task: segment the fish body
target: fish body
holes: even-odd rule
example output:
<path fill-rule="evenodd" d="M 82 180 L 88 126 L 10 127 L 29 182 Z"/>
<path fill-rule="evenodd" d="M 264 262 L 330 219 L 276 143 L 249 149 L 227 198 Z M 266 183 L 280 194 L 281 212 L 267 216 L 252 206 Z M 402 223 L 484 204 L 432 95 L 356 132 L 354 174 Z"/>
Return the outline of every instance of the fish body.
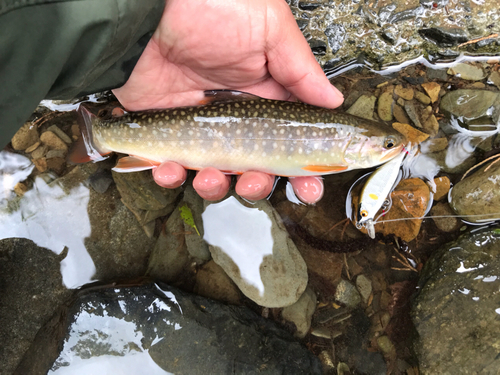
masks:
<path fill-rule="evenodd" d="M 174 161 L 189 169 L 198 170 L 207 167 L 213 167 L 229 173 L 241 173 L 251 170 L 282 176 L 297 176 L 320 175 L 376 166 L 390 159 L 400 153 L 404 140 L 400 133 L 383 124 L 336 111 L 300 103 L 270 100 L 239 92 L 212 91 L 211 102 L 207 105 L 126 113 L 118 118 L 109 113 L 99 116 L 91 115 L 80 108 L 87 127 L 88 143 L 101 153 L 113 151 L 131 155 L 145 162 L 145 169 L 166 161 Z M 126 171 L 127 165 L 117 165 L 118 170 Z"/>

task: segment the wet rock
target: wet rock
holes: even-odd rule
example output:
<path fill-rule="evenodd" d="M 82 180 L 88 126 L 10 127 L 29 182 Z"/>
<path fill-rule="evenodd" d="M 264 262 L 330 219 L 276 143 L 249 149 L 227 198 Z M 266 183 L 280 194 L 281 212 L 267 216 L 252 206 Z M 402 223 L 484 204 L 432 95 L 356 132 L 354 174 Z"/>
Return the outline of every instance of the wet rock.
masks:
<path fill-rule="evenodd" d="M 72 141 L 70 137 L 56 125 L 51 125 L 47 130 L 52 132 L 55 134 L 62 140 L 69 145 L 73 142 Z"/>
<path fill-rule="evenodd" d="M 461 227 L 462 223 L 457 217 L 454 217 L 454 213 L 449 204 L 447 203 L 438 203 L 433 206 L 429 213 L 437 227 L 444 232 L 453 232 L 457 230 Z M 438 217 L 440 216 L 450 216 L 448 217 Z"/>
<path fill-rule="evenodd" d="M 496 87 L 500 89 L 500 73 L 497 71 L 493 71 L 488 78 L 488 84 L 492 84 L 496 86 Z"/>
<path fill-rule="evenodd" d="M 33 160 L 33 162 L 37 170 L 42 173 L 46 171 L 47 171 L 48 167 L 47 166 L 47 162 L 46 158 L 41 158 Z"/>
<path fill-rule="evenodd" d="M 433 180 L 435 185 L 434 199 L 435 201 L 439 201 L 444 198 L 447 197 L 451 186 L 451 183 L 448 177 L 444 176 L 442 177 L 438 177 Z"/>
<path fill-rule="evenodd" d="M 40 136 L 40 140 L 51 149 L 62 150 L 66 152 L 68 151 L 68 147 L 66 143 L 62 140 L 54 133 L 50 131 L 46 131 Z"/>
<path fill-rule="evenodd" d="M 500 334 L 500 325 L 498 317 L 500 278 L 500 238 L 494 230 L 463 235 L 455 242 L 450 243 L 435 251 L 423 270 L 419 285 L 420 291 L 412 305 L 412 317 L 418 334 L 415 345 L 421 373 L 436 374 L 472 373 L 495 374 L 498 370 L 498 338 Z"/>
<path fill-rule="evenodd" d="M 392 125 L 394 129 L 395 129 L 399 132 L 405 136 L 406 140 L 412 143 L 413 144 L 419 144 L 426 140 L 429 136 L 429 134 L 424 133 L 416 129 L 410 125 L 408 124 L 397 123 L 393 123 Z"/>
<path fill-rule="evenodd" d="M 397 122 L 405 124 L 410 124 L 410 120 L 406 114 L 406 113 L 403 108 L 399 105 L 398 104 L 394 104 L 393 107 L 393 114 Z"/>
<path fill-rule="evenodd" d="M 419 91 L 415 90 L 414 94 L 416 99 L 420 102 L 425 105 L 427 105 L 431 103 L 431 99 L 426 95 L 423 93 Z"/>
<path fill-rule="evenodd" d="M 120 173 L 112 171 L 113 178 L 124 202 L 129 206 L 142 210 L 155 210 L 162 209 L 174 202 L 180 192 L 180 188 L 174 189 L 169 189 L 163 188 L 156 184 L 153 178 L 151 171 L 146 171 L 130 173 Z"/>
<path fill-rule="evenodd" d="M 47 347 L 57 345 L 62 348 L 61 355 L 52 358 L 52 370 L 60 369 L 71 372 L 82 366 L 102 365 L 111 361 L 115 372 L 129 372 L 130 368 L 140 368 L 140 373 L 157 373 L 161 370 L 177 374 L 224 374 L 229 373 L 248 374 L 252 373 L 273 374 L 321 374 L 321 362 L 288 333 L 279 328 L 272 322 L 261 317 L 244 307 L 229 306 L 198 296 L 188 294 L 164 284 L 151 284 L 146 286 L 128 287 L 115 287 L 107 289 L 83 291 L 69 308 L 64 342 L 48 339 L 39 343 L 29 354 L 34 357 L 46 357 Z M 23 373 L 32 373 L 30 366 L 24 366 Z"/>
<path fill-rule="evenodd" d="M 32 145 L 33 146 L 28 147 L 25 151 L 26 153 L 30 153 L 37 149 L 40 145 L 41 143 L 42 142 L 38 141 L 37 142 Z"/>
<path fill-rule="evenodd" d="M 490 115 L 488 109 L 492 107 L 499 98 L 499 94 L 494 92 L 483 90 L 460 89 L 455 91 L 452 91 L 443 96 L 440 103 L 440 108 L 443 113 L 453 115 L 457 117 L 462 117 L 466 120 L 471 120 Z"/>
<path fill-rule="evenodd" d="M 357 100 L 346 112 L 350 114 L 354 115 L 371 120 L 374 120 L 373 116 L 375 105 L 377 99 L 375 96 L 361 95 Z"/>
<path fill-rule="evenodd" d="M 439 130 L 439 124 L 435 116 L 434 115 L 430 115 L 427 120 L 423 123 L 423 130 L 432 137 L 437 135 L 437 134 Z"/>
<path fill-rule="evenodd" d="M 380 219 L 377 225 L 375 225 L 375 230 L 385 235 L 393 234 L 407 242 L 413 240 L 418 235 L 421 225 L 423 216 L 428 206 L 430 197 L 430 192 L 428 187 L 424 181 L 413 177 L 412 179 L 402 180 L 391 194 L 392 206 L 388 213 Z M 389 221 L 395 219 L 404 219 L 400 221 Z"/>
<path fill-rule="evenodd" d="M 236 285 L 220 266 L 216 264 L 212 259 L 201 267 L 196 274 L 196 282 L 194 292 L 199 295 L 215 300 L 235 305 L 239 305 L 241 298 L 241 293 Z"/>
<path fill-rule="evenodd" d="M 448 146 L 448 140 L 445 136 L 441 138 L 436 138 L 430 139 L 426 141 L 422 144 L 422 146 L 421 150 L 424 154 L 437 152 L 445 150 Z"/>
<path fill-rule="evenodd" d="M 147 236 L 133 214 L 121 201 L 115 186 L 111 186 L 104 194 L 97 193 L 92 189 L 88 190 L 90 195 L 88 206 L 88 212 L 91 228 L 90 236 L 84 239 L 85 247 L 96 265 L 96 273 L 95 278 L 99 280 L 107 280 L 119 278 L 131 278 L 143 276 L 146 272 L 149 255 L 155 244 L 155 240 Z"/>
<path fill-rule="evenodd" d="M 48 151 L 49 149 L 47 145 L 41 145 L 41 146 L 36 148 L 31 154 L 31 158 L 34 160 L 38 159 L 43 158 Z"/>
<path fill-rule="evenodd" d="M 427 78 L 431 81 L 435 80 L 446 81 L 448 80 L 448 76 L 445 69 L 437 69 L 427 68 L 426 73 Z"/>
<path fill-rule="evenodd" d="M 377 338 L 377 345 L 381 352 L 385 355 L 394 358 L 396 355 L 396 349 L 394 345 L 391 341 L 388 336 L 384 335 Z"/>
<path fill-rule="evenodd" d="M 167 282 L 173 282 L 185 267 L 189 260 L 189 254 L 186 247 L 184 231 L 184 224 L 181 218 L 179 209 L 175 209 L 170 216 L 167 221 L 164 228 L 160 233 L 149 258 L 147 270 L 147 274 L 156 280 Z"/>
<path fill-rule="evenodd" d="M 385 92 L 380 95 L 380 96 L 378 100 L 377 113 L 381 120 L 386 121 L 391 121 L 393 117 L 392 114 L 392 108 L 394 101 L 392 95 L 393 94 L 389 92 Z"/>
<path fill-rule="evenodd" d="M 97 192 L 101 194 L 104 194 L 112 183 L 114 182 L 110 170 L 104 169 L 98 171 L 90 176 L 88 180 L 91 187 Z"/>
<path fill-rule="evenodd" d="M 413 102 L 409 101 L 405 101 L 404 106 L 404 108 L 408 116 L 416 127 L 418 128 L 422 128 L 422 125 L 419 118 L 418 114 Z"/>
<path fill-rule="evenodd" d="M 306 288 L 304 292 L 297 302 L 292 305 L 285 307 L 282 311 L 282 317 L 286 320 L 294 323 L 297 329 L 295 335 L 300 338 L 305 337 L 309 330 L 311 325 L 311 320 L 316 308 L 316 294 L 310 288 Z"/>
<path fill-rule="evenodd" d="M 293 304 L 299 299 L 306 287 L 308 279 L 306 265 L 294 243 L 290 238 L 278 214 L 266 199 L 250 204 L 238 198 L 232 196 L 219 203 L 209 203 L 203 215 L 203 224 L 205 231 L 205 240 L 211 245 L 209 248 L 214 261 L 223 268 L 228 275 L 246 296 L 261 306 L 270 307 L 283 307 Z"/>
<path fill-rule="evenodd" d="M 394 93 L 395 94 L 405 100 L 412 100 L 414 96 L 414 91 L 412 87 L 405 88 L 401 85 L 397 85 L 395 88 Z"/>
<path fill-rule="evenodd" d="M 354 285 L 348 281 L 341 279 L 338 285 L 337 284 L 337 289 L 334 296 L 336 301 L 348 307 L 353 308 L 359 305 L 361 301 L 361 297 L 358 291 Z"/>
<path fill-rule="evenodd" d="M 197 231 L 192 228 L 188 223 L 184 223 L 185 238 L 187 250 L 192 257 L 199 260 L 204 261 L 211 259 L 211 257 L 208 245 L 203 239 L 204 233 L 202 218 L 202 214 L 204 210 L 204 201 L 196 192 L 190 183 L 185 189 L 183 199 L 184 205 L 188 207 L 191 212 Z"/>
<path fill-rule="evenodd" d="M 63 172 L 66 166 L 66 162 L 65 158 L 57 157 L 50 157 L 52 158 L 46 157 L 47 168 L 55 172 L 56 174 L 61 175 Z"/>
<path fill-rule="evenodd" d="M 74 293 L 64 287 L 60 270 L 61 257 L 46 248 L 39 247 L 31 240 L 16 238 L 0 239 L 0 339 L 2 343 L 0 347 L 0 374 L 13 374 L 24 354 L 28 350 L 39 330 L 54 313 L 57 307 L 69 298 Z M 38 358 L 39 362 L 43 362 L 44 358 Z"/>
<path fill-rule="evenodd" d="M 22 151 L 33 145 L 39 141 L 38 131 L 37 126 L 29 122 L 27 122 L 16 132 L 11 141 L 12 147 L 16 150 Z"/>
<path fill-rule="evenodd" d="M 460 63 L 448 69 L 447 74 L 454 75 L 461 78 L 461 79 L 475 81 L 480 81 L 486 77 L 484 71 L 479 67 L 473 65 L 462 63 Z"/>
<path fill-rule="evenodd" d="M 28 187 L 23 183 L 22 182 L 18 182 L 14 187 L 14 192 L 15 192 L 17 196 L 21 197 L 28 191 Z"/>
<path fill-rule="evenodd" d="M 337 24 L 330 24 L 325 30 L 325 34 L 327 38 L 330 49 L 332 54 L 334 54 L 338 52 L 342 46 L 345 38 L 346 34 L 345 28 L 341 25 Z"/>
<path fill-rule="evenodd" d="M 120 193 L 123 202 L 128 209 L 132 211 L 148 236 L 152 238 L 155 225 L 154 221 L 158 218 L 167 215 L 172 212 L 175 207 L 175 203 L 182 188 L 172 189 L 167 189 L 159 186 L 154 181 L 151 171 L 146 171 L 130 173 L 119 173 L 112 171 L 112 176 Z"/>
<path fill-rule="evenodd" d="M 428 94 L 430 99 L 432 103 L 434 103 L 439 99 L 439 95 L 441 88 L 441 87 L 438 83 L 434 82 L 427 82 L 429 83 L 424 83 L 421 85 L 427 94 Z"/>
<path fill-rule="evenodd" d="M 341 255 L 325 251 L 317 250 L 302 240 L 298 239 L 296 242 L 301 255 L 306 263 L 308 272 L 310 275 L 310 282 L 313 286 L 315 290 L 334 290 L 340 280 L 343 267 L 343 259 Z"/>
<path fill-rule="evenodd" d="M 359 275 L 356 279 L 356 285 L 357 289 L 360 294 L 365 305 L 367 305 L 369 301 L 369 299 L 372 293 L 372 285 L 370 280 L 364 275 Z"/>
<path fill-rule="evenodd" d="M 447 47 L 455 46 L 468 40 L 468 37 L 465 31 L 459 28 L 453 27 L 454 28 L 444 27 L 434 27 L 432 28 L 421 29 L 417 32 L 425 38 L 430 40 L 440 46 Z"/>
<path fill-rule="evenodd" d="M 451 192 L 451 200 L 450 204 L 454 211 L 459 215 L 463 215 L 465 220 L 473 222 L 477 222 L 488 219 L 497 219 L 500 215 L 500 191 L 499 187 L 500 181 L 500 163 L 490 163 L 486 164 L 472 174 L 466 177 L 455 185 Z"/>

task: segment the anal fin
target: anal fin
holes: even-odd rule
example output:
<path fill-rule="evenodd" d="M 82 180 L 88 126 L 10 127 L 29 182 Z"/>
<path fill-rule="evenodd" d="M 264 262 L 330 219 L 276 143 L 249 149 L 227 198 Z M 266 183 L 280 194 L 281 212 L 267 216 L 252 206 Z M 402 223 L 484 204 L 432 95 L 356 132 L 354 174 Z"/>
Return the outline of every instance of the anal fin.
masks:
<path fill-rule="evenodd" d="M 117 164 L 112 170 L 119 172 L 134 172 L 146 170 L 151 169 L 159 165 L 160 163 L 153 161 L 141 158 L 134 156 L 128 156 L 122 158 L 118 160 Z"/>
<path fill-rule="evenodd" d="M 309 165 L 302 168 L 304 170 L 312 172 L 323 173 L 323 174 L 330 173 L 336 173 L 344 171 L 348 169 L 348 165 L 339 164 L 337 165 Z"/>

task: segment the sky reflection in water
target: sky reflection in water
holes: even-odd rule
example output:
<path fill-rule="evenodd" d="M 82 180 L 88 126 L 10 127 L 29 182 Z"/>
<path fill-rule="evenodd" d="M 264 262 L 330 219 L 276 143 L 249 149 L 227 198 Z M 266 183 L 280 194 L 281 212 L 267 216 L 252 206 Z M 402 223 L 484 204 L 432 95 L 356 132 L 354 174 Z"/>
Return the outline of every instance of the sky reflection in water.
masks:
<path fill-rule="evenodd" d="M 205 234 L 204 239 L 211 245 L 220 247 L 225 254 L 229 256 L 238 267 L 242 278 L 258 289 L 261 297 L 264 293 L 264 287 L 260 273 L 260 266 L 265 256 L 272 255 L 273 241 L 271 234 L 272 223 L 266 213 L 256 208 L 249 208 L 244 206 L 235 198 L 231 196 L 219 203 L 209 205 L 202 215 Z"/>
<path fill-rule="evenodd" d="M 2 188 L 0 199 L 0 239 L 9 238 L 26 238 L 31 240 L 39 246 L 48 248 L 58 255 L 68 246 L 68 254 L 65 259 L 61 261 L 61 271 L 64 285 L 69 288 L 75 288 L 90 282 L 92 277 L 95 273 L 95 266 L 84 245 L 84 239 L 90 235 L 91 229 L 87 209 L 89 198 L 89 189 L 81 184 L 70 191 L 69 195 L 57 184 L 49 185 L 40 177 L 36 178 L 32 187 L 20 200 L 15 208 L 12 204 L 7 207 L 7 200 L 15 196 L 13 189 L 16 183 L 25 179 L 30 174 L 33 167 L 28 159 L 20 155 L 11 154 L 4 151 L 0 153 L 0 180 Z"/>

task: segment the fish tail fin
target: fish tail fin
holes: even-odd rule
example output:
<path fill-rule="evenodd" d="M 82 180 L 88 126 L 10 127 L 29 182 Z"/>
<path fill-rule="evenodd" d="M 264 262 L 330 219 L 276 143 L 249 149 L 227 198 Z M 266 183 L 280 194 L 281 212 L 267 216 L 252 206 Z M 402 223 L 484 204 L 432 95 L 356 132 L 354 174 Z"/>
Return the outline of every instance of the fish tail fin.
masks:
<path fill-rule="evenodd" d="M 101 161 L 106 159 L 111 152 L 98 147 L 93 140 L 92 129 L 92 124 L 93 120 L 96 116 L 81 103 L 77 111 L 78 115 L 78 123 L 80 131 L 80 136 L 73 146 L 68 155 L 68 161 L 74 164 L 79 164 L 91 161 Z"/>

